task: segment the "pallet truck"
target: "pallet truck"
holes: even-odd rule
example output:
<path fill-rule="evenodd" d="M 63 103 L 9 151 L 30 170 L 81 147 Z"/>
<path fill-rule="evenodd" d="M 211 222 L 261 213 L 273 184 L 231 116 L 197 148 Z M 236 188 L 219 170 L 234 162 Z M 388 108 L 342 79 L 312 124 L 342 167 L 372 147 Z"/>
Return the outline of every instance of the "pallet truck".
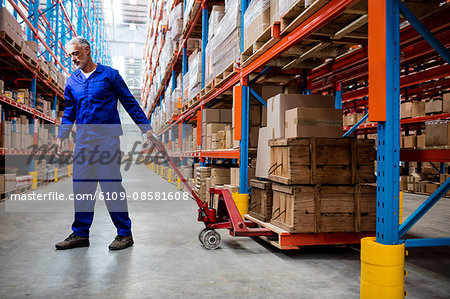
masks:
<path fill-rule="evenodd" d="M 228 229 L 231 236 L 237 237 L 242 236 L 252 237 L 257 236 L 275 236 L 274 232 L 266 228 L 259 228 L 253 221 L 245 221 L 242 217 L 229 191 L 225 189 L 210 188 L 210 202 L 202 201 L 198 195 L 191 187 L 171 158 L 164 147 L 155 135 L 151 135 L 150 140 L 165 160 L 168 162 L 192 196 L 198 207 L 198 221 L 203 222 L 206 227 L 200 231 L 198 236 L 199 240 L 205 248 L 212 250 L 219 247 L 221 240 L 220 234 L 215 230 L 222 229 Z M 214 195 L 218 195 L 218 201 L 216 204 Z"/>

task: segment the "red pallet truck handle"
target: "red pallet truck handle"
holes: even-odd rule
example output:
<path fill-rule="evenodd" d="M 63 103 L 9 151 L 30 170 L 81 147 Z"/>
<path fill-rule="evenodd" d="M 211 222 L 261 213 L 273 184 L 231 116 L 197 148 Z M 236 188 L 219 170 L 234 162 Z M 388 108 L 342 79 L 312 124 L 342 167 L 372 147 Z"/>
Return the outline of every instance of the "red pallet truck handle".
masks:
<path fill-rule="evenodd" d="M 151 142 L 155 145 L 157 149 L 163 156 L 178 176 L 183 184 L 184 184 L 193 197 L 197 204 L 200 209 L 204 209 L 204 204 L 198 195 L 191 187 L 180 171 L 175 164 L 172 159 L 167 152 L 165 148 L 154 134 L 149 137 L 150 141 Z M 144 142 L 144 147 L 148 146 L 149 142 L 145 143 Z"/>

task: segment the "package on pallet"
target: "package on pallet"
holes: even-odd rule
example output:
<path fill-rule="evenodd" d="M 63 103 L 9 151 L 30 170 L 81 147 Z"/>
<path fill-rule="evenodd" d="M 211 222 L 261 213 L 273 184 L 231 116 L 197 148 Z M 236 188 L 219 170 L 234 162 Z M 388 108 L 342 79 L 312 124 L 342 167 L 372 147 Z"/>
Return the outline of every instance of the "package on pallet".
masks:
<path fill-rule="evenodd" d="M 422 135 L 418 135 L 417 137 L 416 146 L 419 148 L 424 148 L 426 145 L 426 136 L 424 132 L 422 132 Z"/>
<path fill-rule="evenodd" d="M 419 101 L 413 101 L 411 107 L 411 117 L 413 118 L 417 117 L 421 117 L 425 116 L 425 102 Z"/>
<path fill-rule="evenodd" d="M 445 113 L 450 113 L 450 93 L 446 93 L 444 94 L 443 95 L 443 102 L 442 106 L 443 104 L 442 112 Z"/>
<path fill-rule="evenodd" d="M 434 120 L 425 122 L 426 132 L 426 146 L 435 146 L 450 145 L 450 122 L 447 120 Z"/>
<path fill-rule="evenodd" d="M 240 29 L 241 23 L 240 4 L 240 0 L 230 0 L 227 5 L 225 14 L 218 26 L 211 41 L 211 55 L 213 60 L 212 63 L 213 76 L 216 77 L 223 72 L 239 58 L 240 54 Z"/>
<path fill-rule="evenodd" d="M 428 114 L 437 113 L 441 113 L 442 111 L 443 105 L 443 101 L 440 99 L 435 99 L 433 100 L 432 100 L 425 102 L 425 113 Z"/>
<path fill-rule="evenodd" d="M 274 22 L 278 22 L 280 21 L 279 6 L 279 0 L 271 0 L 270 7 L 270 23 L 273 24 Z"/>
<path fill-rule="evenodd" d="M 183 106 L 188 105 L 189 97 L 190 94 L 189 85 L 190 87 L 189 82 L 190 75 L 188 71 L 183 77 L 183 84 L 182 82 L 183 88 Z"/>
<path fill-rule="evenodd" d="M 244 14 L 244 50 L 252 46 L 255 41 L 259 38 L 270 25 L 270 5 L 271 0 L 252 0 Z"/>
<path fill-rule="evenodd" d="M 324 137 L 329 138 L 342 136 L 342 109 L 326 108 L 311 108 L 299 107 L 285 111 L 285 138 L 296 137 Z"/>
<path fill-rule="evenodd" d="M 291 94 L 280 94 L 271 98 L 270 98 L 267 104 L 268 109 L 267 114 L 267 122 L 272 133 L 270 137 L 271 139 L 278 138 L 283 138 L 285 135 L 285 111 L 291 109 L 298 107 L 313 108 L 334 108 L 334 96 L 301 95 Z"/>
<path fill-rule="evenodd" d="M 405 103 L 401 103 L 400 108 L 400 118 L 402 119 L 407 118 L 411 118 L 411 114 L 412 102 L 403 102 Z"/>
<path fill-rule="evenodd" d="M 412 148 L 417 146 L 417 136 L 415 135 L 410 135 L 408 136 L 402 136 L 403 138 L 403 147 L 406 148 Z"/>
<path fill-rule="evenodd" d="M 0 193 L 10 192 L 16 189 L 16 174 L 12 173 L 7 173 L 5 174 L 0 174 Z"/>
<path fill-rule="evenodd" d="M 221 5 L 214 5 L 212 8 L 209 19 L 208 23 L 208 40 L 210 41 L 214 35 L 215 32 L 217 27 L 224 16 L 225 14 L 225 6 Z"/>
<path fill-rule="evenodd" d="M 198 93 L 199 93 L 201 88 L 202 72 L 201 58 L 202 56 L 201 52 L 197 50 L 195 50 L 191 55 L 189 58 L 189 66 L 188 68 L 189 70 L 187 74 L 189 74 L 189 98 L 191 98 L 196 97 Z"/>
<path fill-rule="evenodd" d="M 183 15 L 183 27 L 186 27 L 191 17 L 191 13 L 193 8 L 194 8 L 195 0 L 186 0 Z"/>
<path fill-rule="evenodd" d="M 21 47 L 23 39 L 22 36 L 22 30 L 20 25 L 10 12 L 8 10 L 6 7 L 0 7 L 0 31 L 4 31 L 12 40 L 14 42 L 19 46 Z"/>

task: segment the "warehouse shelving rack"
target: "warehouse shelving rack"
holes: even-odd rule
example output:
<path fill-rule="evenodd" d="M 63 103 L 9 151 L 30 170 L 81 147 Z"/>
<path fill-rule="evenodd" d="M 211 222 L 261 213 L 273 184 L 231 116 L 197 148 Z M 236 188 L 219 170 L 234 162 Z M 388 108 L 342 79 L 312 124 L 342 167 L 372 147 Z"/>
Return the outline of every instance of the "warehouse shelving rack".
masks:
<path fill-rule="evenodd" d="M 83 36 L 89 40 L 93 51 L 92 55 L 94 60 L 106 64 L 111 64 L 110 50 L 106 41 L 106 34 L 104 24 L 105 18 L 101 1 L 97 0 L 47 0 L 45 4 L 35 0 L 22 0 L 18 1 L 10 0 L 0 0 L 0 7 L 6 7 L 13 15 L 20 24 L 22 30 L 21 34 L 28 40 L 37 42 L 38 46 L 37 54 L 38 60 L 44 58 L 48 61 L 53 61 L 59 70 L 68 76 L 72 70 L 71 62 L 64 47 L 66 42 L 76 36 Z M 33 143 L 37 144 L 37 131 L 34 125 L 37 119 L 41 120 L 50 125 L 58 125 L 58 120 L 56 114 L 59 106 L 61 111 L 64 106 L 63 90 L 51 77 L 47 77 L 40 69 L 39 63 L 25 56 L 22 50 L 12 46 L 3 38 L 0 42 L 0 71 L 2 75 L 1 79 L 5 79 L 5 73 L 11 88 L 25 88 L 31 91 L 30 107 L 0 94 L 0 103 L 3 109 L 15 109 L 20 113 L 27 115 L 30 119 L 30 133 L 33 137 Z M 52 98 L 52 115 L 48 116 L 36 109 L 36 94 L 41 94 Z M 19 150 L 7 148 L 0 148 L 0 155 L 32 155 L 32 150 Z M 34 173 L 33 162 L 30 166 L 30 173 Z M 0 121 L 6 119 L 3 112 Z"/>
<path fill-rule="evenodd" d="M 426 98 L 449 90 L 449 78 L 450 72 L 447 49 L 450 45 L 450 25 L 447 17 L 450 12 L 448 3 L 442 5 L 433 15 L 423 16 L 421 22 L 411 13 L 406 5 L 397 0 L 387 0 L 381 1 L 369 0 L 369 40 L 358 48 L 328 63 L 300 75 L 306 93 L 335 94 L 338 105 L 347 110 L 369 108 L 368 118 L 372 123 L 363 124 L 364 119 L 353 127 L 345 127 L 345 131 L 353 131 L 357 134 L 365 134 L 376 131 L 378 136 L 377 207 L 377 225 L 376 244 L 386 246 L 427 246 L 450 245 L 450 238 L 432 239 L 402 239 L 407 230 L 436 203 L 450 187 L 449 179 L 419 208 L 399 226 L 399 159 L 405 161 L 432 162 L 449 162 L 450 153 L 449 148 L 413 149 L 400 150 L 399 143 L 401 126 L 420 126 L 427 120 L 450 119 L 449 113 L 410 119 L 399 119 L 399 104 L 400 95 L 407 97 L 419 96 Z M 244 67 L 235 64 L 233 74 L 225 79 L 220 86 L 200 93 L 197 103 L 183 114 L 173 118 L 158 133 L 168 143 L 173 137 L 172 130 L 182 131 L 182 124 L 188 120 L 195 121 L 201 127 L 201 111 L 226 91 L 234 87 L 242 95 L 237 103 L 242 112 L 240 139 L 242 144 L 239 150 L 233 150 L 233 158 L 242 161 L 248 161 L 248 116 L 249 76 L 253 73 L 267 72 L 266 64 L 297 43 L 341 14 L 347 9 L 359 1 L 349 0 L 333 0 L 327 2 L 325 6 L 287 34 L 281 34 L 277 24 L 272 24 L 271 33 L 276 42 L 262 54 Z M 174 77 L 180 69 L 177 65 L 182 58 L 182 66 L 186 65 L 187 58 L 186 51 L 176 50 L 156 96 L 152 99 L 144 99 L 149 118 L 157 110 L 170 76 Z M 194 158 L 222 157 L 226 158 L 224 151 L 200 151 L 174 153 L 173 157 Z M 240 193 L 247 193 L 247 163 L 240 162 Z M 202 1 L 202 36 L 204 41 L 207 31 L 207 1 Z M 144 79 L 143 95 L 147 96 L 151 80 Z M 410 23 L 400 25 L 400 14 Z M 191 23 L 187 32 L 191 33 L 197 24 Z M 248 3 L 242 0 L 242 13 L 244 13 Z M 404 265 L 404 254 L 400 254 L 400 264 Z M 415 70 L 410 70 L 409 63 L 417 65 Z M 194 20 L 199 20 L 200 15 L 199 11 Z M 183 34 L 183 41 L 190 37 Z M 379 56 L 375 52 L 374 45 L 376 45 Z M 202 42 L 202 53 L 206 43 Z M 376 92 L 382 91 L 382 95 L 377 95 Z M 369 76 L 377 79 L 368 80 Z M 385 48 L 385 52 L 379 50 Z"/>

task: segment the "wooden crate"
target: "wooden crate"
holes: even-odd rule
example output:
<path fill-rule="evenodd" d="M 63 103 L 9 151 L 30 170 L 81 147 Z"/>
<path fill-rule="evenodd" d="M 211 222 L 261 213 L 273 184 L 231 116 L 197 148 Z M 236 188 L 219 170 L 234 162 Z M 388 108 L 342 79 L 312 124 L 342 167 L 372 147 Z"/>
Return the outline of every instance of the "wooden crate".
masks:
<path fill-rule="evenodd" d="M 292 233 L 314 233 L 337 232 L 360 232 L 375 231 L 376 224 L 375 220 L 376 210 L 376 187 L 368 185 L 341 186 L 319 185 L 284 185 L 275 183 L 272 185 L 273 195 L 273 202 L 271 223 Z"/>
<path fill-rule="evenodd" d="M 371 139 L 366 140 L 350 138 L 282 138 L 269 140 L 270 152 L 270 158 L 269 179 L 283 184 L 313 184 L 348 185 L 360 183 L 372 183 L 376 181 L 374 170 L 374 161 L 376 158 L 375 141 Z"/>
<path fill-rule="evenodd" d="M 252 194 L 250 203 L 249 208 L 249 215 L 261 221 L 267 222 L 270 221 L 272 213 L 272 203 L 273 199 L 272 192 L 272 183 L 267 181 L 261 181 L 256 179 L 252 179 L 250 183 L 252 190 Z"/>

